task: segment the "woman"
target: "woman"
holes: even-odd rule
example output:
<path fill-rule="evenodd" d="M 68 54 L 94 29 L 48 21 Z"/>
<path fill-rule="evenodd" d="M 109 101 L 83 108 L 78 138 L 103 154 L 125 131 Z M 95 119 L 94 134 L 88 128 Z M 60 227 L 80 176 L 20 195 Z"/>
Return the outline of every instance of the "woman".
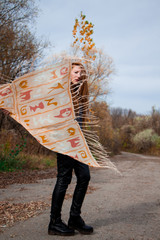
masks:
<path fill-rule="evenodd" d="M 91 234 L 93 231 L 93 227 L 86 225 L 80 215 L 81 211 L 82 204 L 86 193 L 90 178 L 90 174 L 88 165 L 82 163 L 66 155 L 61 154 L 57 152 L 57 170 L 58 172 L 57 177 L 57 181 L 52 195 L 51 212 L 51 216 L 50 222 L 48 228 L 48 234 L 52 235 L 56 234 L 57 235 L 63 235 L 65 236 L 74 235 L 74 230 L 78 230 L 81 234 Z M 79 63 L 73 63 L 71 73 L 71 90 L 75 112 L 77 116 L 77 120 L 79 123 L 80 127 L 83 127 L 84 121 L 84 116 L 86 112 L 87 100 L 89 99 L 86 97 L 88 94 L 88 87 L 87 83 L 85 79 L 86 75 L 83 65 Z M 68 227 L 61 219 L 61 212 L 62 206 L 67 188 L 71 181 L 72 177 L 72 173 L 73 169 L 77 178 L 77 182 L 73 196 L 72 203 L 70 210 L 70 217 L 68 223 Z"/>

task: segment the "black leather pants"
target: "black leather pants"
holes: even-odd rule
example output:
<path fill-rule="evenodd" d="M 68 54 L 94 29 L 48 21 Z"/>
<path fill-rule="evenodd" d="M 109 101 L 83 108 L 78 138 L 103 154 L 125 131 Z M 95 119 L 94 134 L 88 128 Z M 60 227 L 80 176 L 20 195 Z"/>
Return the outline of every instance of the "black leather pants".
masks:
<path fill-rule="evenodd" d="M 81 212 L 81 209 L 82 205 L 87 189 L 90 178 L 90 174 L 88 165 L 82 163 L 66 155 L 60 154 L 58 152 L 57 157 L 57 168 L 58 172 L 57 176 L 57 180 L 52 196 L 51 213 L 51 217 L 53 218 L 57 218 L 61 216 L 61 212 L 62 206 L 67 188 L 70 183 L 71 182 L 73 169 L 77 178 L 77 182 L 73 196 L 72 203 L 70 211 L 70 215 L 73 216 L 79 216 Z"/>

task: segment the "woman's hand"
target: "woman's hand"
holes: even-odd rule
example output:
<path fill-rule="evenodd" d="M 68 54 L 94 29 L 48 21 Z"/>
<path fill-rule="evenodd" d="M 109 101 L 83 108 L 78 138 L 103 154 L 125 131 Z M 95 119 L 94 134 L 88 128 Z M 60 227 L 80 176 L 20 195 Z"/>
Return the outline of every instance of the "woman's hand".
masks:
<path fill-rule="evenodd" d="M 0 112 L 1 110 L 4 114 L 9 115 L 10 115 L 10 112 L 8 110 L 1 108 L 0 107 Z"/>

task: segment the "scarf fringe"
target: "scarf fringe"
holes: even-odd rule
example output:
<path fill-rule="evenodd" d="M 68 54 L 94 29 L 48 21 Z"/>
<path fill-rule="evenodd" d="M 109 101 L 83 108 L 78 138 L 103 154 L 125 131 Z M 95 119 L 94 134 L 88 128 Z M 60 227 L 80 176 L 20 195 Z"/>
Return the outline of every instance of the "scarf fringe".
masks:
<path fill-rule="evenodd" d="M 82 85 L 86 80 L 83 81 L 83 82 L 79 84 L 79 87 L 73 85 L 71 88 L 71 91 L 74 91 L 72 98 L 73 103 L 76 117 L 75 120 L 78 119 L 82 119 L 82 121 L 78 121 L 79 125 L 82 126 L 81 129 L 83 133 L 88 146 L 91 153 L 92 154 L 99 165 L 99 167 L 112 169 L 113 170 L 119 174 L 121 174 L 115 165 L 110 161 L 108 153 L 99 141 L 99 137 L 97 134 L 98 131 L 92 129 L 94 128 L 98 128 L 100 126 L 98 125 L 99 121 L 98 118 L 91 112 L 88 111 L 88 107 L 94 102 L 93 100 L 89 99 L 87 95 L 81 96 L 79 96 L 80 88 L 81 90 Z M 83 102 L 83 99 L 88 99 L 86 102 Z M 85 111 L 87 111 L 85 114 L 81 112 Z"/>

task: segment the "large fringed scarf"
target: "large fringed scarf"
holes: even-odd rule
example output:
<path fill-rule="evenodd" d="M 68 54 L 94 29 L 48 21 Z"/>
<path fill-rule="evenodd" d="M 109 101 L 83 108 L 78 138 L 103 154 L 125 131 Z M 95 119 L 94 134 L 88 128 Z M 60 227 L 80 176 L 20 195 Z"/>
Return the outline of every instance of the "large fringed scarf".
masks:
<path fill-rule="evenodd" d="M 90 112 L 85 116 L 86 120 L 83 127 L 80 122 L 83 118 L 83 114 L 78 115 L 82 109 L 86 109 L 88 104 L 73 104 L 75 99 L 85 97 L 78 94 L 83 83 L 83 82 L 76 86 L 71 86 L 70 76 L 71 68 L 71 60 L 60 64 L 33 71 L 18 78 L 11 83 L 0 85 L 0 108 L 4 108 L 10 112 L 12 117 L 23 126 L 45 147 L 56 152 L 68 155 L 81 162 L 93 167 L 101 167 L 113 169 L 117 171 L 117 169 L 113 163 L 109 160 L 106 152 L 103 147 L 99 142 L 97 136 L 91 127 L 95 121 L 94 116 L 92 116 Z M 74 90 L 74 94 L 70 93 Z"/>

